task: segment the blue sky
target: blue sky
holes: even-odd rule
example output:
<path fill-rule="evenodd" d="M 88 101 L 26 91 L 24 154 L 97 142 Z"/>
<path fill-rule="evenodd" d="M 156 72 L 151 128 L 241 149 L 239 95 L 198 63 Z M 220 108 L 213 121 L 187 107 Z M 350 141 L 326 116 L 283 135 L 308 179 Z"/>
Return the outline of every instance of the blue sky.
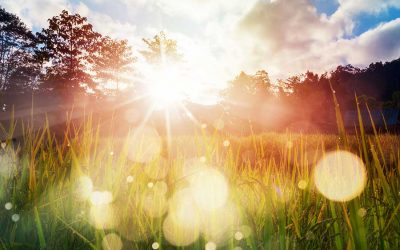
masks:
<path fill-rule="evenodd" d="M 355 21 L 355 26 L 353 32 L 349 37 L 355 37 L 367 31 L 372 28 L 376 27 L 383 23 L 385 23 L 400 17 L 400 9 L 392 6 L 386 10 L 378 13 L 363 13 L 356 16 Z M 313 5 L 316 7 L 319 13 L 324 13 L 329 16 L 333 14 L 340 6 L 337 0 L 312 0 Z"/>
<path fill-rule="evenodd" d="M 354 29 L 352 33 L 349 37 L 356 37 L 369 30 L 378 26 L 383 23 L 385 23 L 400 17 L 400 9 L 392 6 L 386 10 L 378 13 L 362 13 L 356 16 L 354 20 L 355 20 L 355 25 Z M 324 13 L 329 16 L 333 14 L 338 9 L 340 5 L 339 5 L 338 1 L 332 0 L 311 0 L 312 4 L 316 7 L 319 13 Z"/>
<path fill-rule="evenodd" d="M 328 15 L 332 15 L 338 8 L 339 7 L 339 3 L 337 1 L 333 0 L 311 0 L 312 4 L 317 8 L 320 13 L 324 13 Z"/>
<path fill-rule="evenodd" d="M 395 19 L 400 17 L 400 9 L 396 8 L 390 8 L 386 11 L 382 12 L 377 15 L 371 14 L 361 15 L 357 18 L 357 22 L 353 35 L 357 36 L 369 30 L 369 29 L 377 27 L 379 24 L 388 22 Z"/>
<path fill-rule="evenodd" d="M 58 14 L 64 8 L 88 17 L 90 21 L 99 32 L 121 39 L 128 39 L 135 49 L 143 47 L 142 37 L 151 37 L 161 30 L 166 31 L 168 35 L 178 41 L 178 45 L 190 65 L 214 77 L 216 82 L 231 78 L 241 70 L 251 73 L 259 69 L 266 69 L 273 78 L 280 78 L 310 70 L 321 72 L 330 71 L 339 64 L 350 63 L 360 67 L 366 66 L 375 61 L 389 61 L 400 57 L 400 0 L 392 0 L 237 0 L 116 0 L 112 1 L 102 0 L 0 0 L 0 4 L 8 10 L 17 14 L 31 27 L 37 30 L 45 26 L 47 18 Z"/>

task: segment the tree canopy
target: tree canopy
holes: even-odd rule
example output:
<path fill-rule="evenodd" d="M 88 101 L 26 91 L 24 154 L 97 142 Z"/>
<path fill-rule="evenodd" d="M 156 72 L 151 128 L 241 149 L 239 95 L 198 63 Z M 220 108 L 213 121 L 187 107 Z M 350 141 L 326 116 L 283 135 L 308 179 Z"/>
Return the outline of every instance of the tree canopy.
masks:
<path fill-rule="evenodd" d="M 78 14 L 70 14 L 65 9 L 61 14 L 50 19 L 48 28 L 43 29 L 41 33 L 37 34 L 44 46 L 41 51 L 45 52 L 50 63 L 46 68 L 45 82 L 52 87 L 65 90 L 78 89 L 83 85 L 94 89 L 92 80 L 89 73 L 92 65 L 94 52 L 98 49 L 101 35 L 93 30 L 92 25 L 87 22 L 87 18 L 82 17 Z"/>
<path fill-rule="evenodd" d="M 41 62 L 36 50 L 38 41 L 36 37 L 16 15 L 9 13 L 2 8 L 0 8 L 0 90 L 23 88 L 36 86 L 36 78 L 39 73 Z"/>
<path fill-rule="evenodd" d="M 48 19 L 48 26 L 35 34 L 21 21 L 19 17 L 0 7 L 0 91 L 23 91 L 27 89 L 34 90 L 51 91 L 60 90 L 69 94 L 95 92 L 99 94 L 108 94 L 122 91 L 121 86 L 137 86 L 133 75 L 137 72 L 135 54 L 141 54 L 148 64 L 156 67 L 182 61 L 182 55 L 178 54 L 178 42 L 170 38 L 163 31 L 151 38 L 143 39 L 147 49 L 134 51 L 127 40 L 117 40 L 96 32 L 86 17 L 76 14 L 72 14 L 65 10 L 58 15 Z M 358 97 L 359 102 L 367 104 L 374 108 L 400 108 L 400 58 L 391 62 L 376 62 L 363 69 L 348 65 L 339 65 L 334 71 L 317 74 L 311 71 L 272 82 L 266 70 L 260 70 L 252 74 L 242 72 L 235 77 L 221 93 L 224 104 L 232 110 L 239 106 L 251 108 L 257 112 L 265 112 L 260 108 L 262 103 L 273 101 L 278 105 L 289 107 L 295 116 L 317 122 L 329 121 L 333 112 L 332 88 L 337 97 L 342 110 L 354 109 L 354 96 Z"/>
<path fill-rule="evenodd" d="M 177 41 L 171 39 L 166 36 L 165 32 L 161 32 L 156 35 L 151 39 L 142 39 L 147 46 L 147 50 L 140 51 L 141 53 L 149 63 L 155 64 L 166 63 L 179 60 L 181 56 L 177 53 Z"/>
<path fill-rule="evenodd" d="M 133 84 L 131 78 L 129 77 L 134 71 L 133 65 L 136 60 L 132 53 L 132 49 L 127 40 L 114 40 L 107 36 L 102 38 L 98 48 L 98 50 L 94 57 L 93 62 L 94 63 L 93 70 L 96 73 L 95 78 L 96 82 L 101 85 L 115 85 L 114 87 L 117 91 L 121 89 L 120 88 L 121 84 L 128 86 Z"/>
<path fill-rule="evenodd" d="M 258 70 L 254 75 L 250 75 L 242 71 L 235 79 L 231 81 L 226 89 L 221 93 L 228 101 L 238 103 L 246 103 L 248 104 L 263 98 L 267 98 L 271 93 L 271 82 L 268 73 L 264 70 Z"/>

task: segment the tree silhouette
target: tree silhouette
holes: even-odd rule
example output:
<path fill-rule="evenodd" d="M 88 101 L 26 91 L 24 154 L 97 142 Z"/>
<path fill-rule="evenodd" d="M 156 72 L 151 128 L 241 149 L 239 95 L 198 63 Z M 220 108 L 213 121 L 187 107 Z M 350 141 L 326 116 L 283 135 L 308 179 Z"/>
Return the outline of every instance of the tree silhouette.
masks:
<path fill-rule="evenodd" d="M 259 101 L 269 97 L 271 93 L 271 89 L 272 85 L 268 74 L 265 70 L 260 70 L 256 72 L 256 73 L 253 77 L 255 92 L 255 94 Z"/>
<path fill-rule="evenodd" d="M 94 66 L 93 70 L 95 73 L 95 78 L 97 83 L 101 85 L 106 85 L 111 84 L 115 85 L 116 91 L 120 90 L 120 84 L 131 85 L 132 83 L 132 78 L 128 75 L 133 72 L 133 64 L 136 60 L 132 53 L 132 48 L 128 44 L 127 40 L 114 40 L 107 36 L 102 39 L 99 45 L 98 50 L 93 59 Z"/>
<path fill-rule="evenodd" d="M 390 107 L 391 107 L 395 108 L 400 109 L 400 91 L 397 91 L 393 93 L 392 96 L 392 100 L 390 102 Z"/>
<path fill-rule="evenodd" d="M 245 97 L 247 97 L 253 93 L 254 91 L 253 86 L 252 77 L 244 72 L 242 71 L 234 80 L 230 82 L 228 88 L 224 90 L 223 90 L 222 94 L 225 98 L 229 100 L 230 99 L 238 101 L 242 101 Z"/>
<path fill-rule="evenodd" d="M 41 64 L 37 53 L 36 52 L 37 40 L 34 35 L 16 15 L 7 12 L 2 8 L 0 8 L 0 89 L 1 91 L 13 89 L 18 90 L 35 87 L 34 83 L 40 71 Z"/>
<path fill-rule="evenodd" d="M 46 53 L 48 59 L 50 64 L 46 69 L 46 73 L 44 80 L 48 87 L 56 89 L 65 90 L 95 89 L 94 83 L 90 74 L 93 60 L 93 56 L 99 46 L 101 35 L 93 30 L 92 25 L 88 23 L 86 17 L 82 17 L 78 14 L 70 15 L 67 10 L 63 10 L 60 15 L 54 17 L 48 20 L 49 24 L 48 28 L 44 29 L 38 35 L 44 45 L 42 51 Z"/>
<path fill-rule="evenodd" d="M 166 64 L 169 62 L 177 61 L 182 58 L 177 51 L 177 41 L 168 38 L 164 32 L 160 32 L 160 33 L 156 35 L 151 39 L 143 39 L 147 46 L 147 50 L 140 51 L 141 53 L 149 63 L 157 65 L 160 64 Z"/>
<path fill-rule="evenodd" d="M 268 74 L 265 70 L 257 71 L 255 75 L 249 75 L 242 71 L 234 80 L 230 82 L 228 88 L 223 91 L 222 94 L 228 101 L 238 103 L 236 104 L 242 103 L 241 104 L 245 103 L 249 105 L 254 102 L 261 101 L 266 98 L 270 95 L 271 87 L 271 83 Z"/>

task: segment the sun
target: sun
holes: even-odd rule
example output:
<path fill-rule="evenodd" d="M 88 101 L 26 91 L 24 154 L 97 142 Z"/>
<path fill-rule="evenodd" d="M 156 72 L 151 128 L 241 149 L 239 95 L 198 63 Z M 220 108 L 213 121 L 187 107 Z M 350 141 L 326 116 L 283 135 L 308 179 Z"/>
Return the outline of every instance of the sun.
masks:
<path fill-rule="evenodd" d="M 155 71 L 150 75 L 148 76 L 147 83 L 147 93 L 150 98 L 152 103 L 156 109 L 166 109 L 181 104 L 184 100 L 188 98 L 188 92 L 187 85 L 191 83 L 192 81 L 185 73 L 184 71 L 176 66 L 165 66 Z"/>
<path fill-rule="evenodd" d="M 194 126 L 201 127 L 198 118 L 193 115 L 191 109 L 192 105 L 201 105 L 208 106 L 217 104 L 219 100 L 219 93 L 214 85 L 216 81 L 212 74 L 208 74 L 200 67 L 192 63 L 193 60 L 169 60 L 165 59 L 158 62 L 149 62 L 142 57 L 137 64 L 139 74 L 135 74 L 134 79 L 136 89 L 133 93 L 132 103 L 143 100 L 148 106 L 140 123 L 140 126 L 144 126 L 153 117 L 159 117 L 164 116 L 165 120 L 165 126 L 167 134 L 167 138 L 170 138 L 171 126 L 177 122 L 187 118 L 192 122 Z M 158 124 L 163 121 L 157 120 Z"/>

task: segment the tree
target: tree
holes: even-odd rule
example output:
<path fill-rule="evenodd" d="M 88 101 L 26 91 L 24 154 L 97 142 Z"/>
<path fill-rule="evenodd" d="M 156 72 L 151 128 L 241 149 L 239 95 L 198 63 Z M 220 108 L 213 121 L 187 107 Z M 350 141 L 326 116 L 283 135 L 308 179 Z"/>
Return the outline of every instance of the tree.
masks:
<path fill-rule="evenodd" d="M 260 99 L 262 100 L 263 99 L 270 95 L 271 87 L 272 86 L 268 73 L 264 70 L 260 70 L 256 72 L 256 73 L 253 77 L 255 91 L 255 95 Z"/>
<path fill-rule="evenodd" d="M 249 75 L 242 71 L 232 82 L 231 80 L 229 87 L 221 94 L 227 99 L 235 101 L 233 102 L 245 103 L 249 104 L 252 102 L 256 102 L 261 101 L 265 98 L 270 94 L 271 87 L 271 83 L 268 74 L 265 70 L 258 70 L 255 75 Z"/>
<path fill-rule="evenodd" d="M 106 85 L 111 84 L 115 86 L 116 90 L 120 90 L 120 85 L 123 84 L 127 85 L 131 84 L 131 78 L 125 75 L 133 71 L 132 66 L 136 59 L 132 56 L 132 48 L 128 44 L 127 40 L 114 40 L 107 36 L 107 37 L 102 38 L 98 48 L 98 52 L 95 54 L 93 71 L 95 72 L 96 81 L 102 85 Z"/>
<path fill-rule="evenodd" d="M 141 53 L 149 63 L 154 64 L 166 64 L 169 62 L 178 61 L 181 57 L 177 51 L 177 41 L 167 38 L 165 32 L 161 32 L 156 35 L 151 39 L 143 39 L 147 46 L 147 50 L 141 51 Z"/>
<path fill-rule="evenodd" d="M 49 19 L 49 27 L 38 34 L 44 45 L 43 50 L 46 54 L 50 64 L 46 69 L 46 73 L 44 80 L 50 88 L 63 90 L 76 90 L 86 88 L 95 89 L 94 83 L 90 74 L 94 54 L 98 48 L 101 35 L 93 30 L 92 25 L 88 23 L 86 17 L 82 17 L 78 14 L 70 15 L 67 10 L 63 10 L 60 15 Z"/>
<path fill-rule="evenodd" d="M 4 9 L 0 8 L 0 90 L 18 89 L 19 90 L 26 88 L 30 88 L 34 87 L 33 84 L 40 71 L 41 64 L 36 49 L 37 43 L 37 39 L 34 35 L 16 15 L 6 12 Z"/>

